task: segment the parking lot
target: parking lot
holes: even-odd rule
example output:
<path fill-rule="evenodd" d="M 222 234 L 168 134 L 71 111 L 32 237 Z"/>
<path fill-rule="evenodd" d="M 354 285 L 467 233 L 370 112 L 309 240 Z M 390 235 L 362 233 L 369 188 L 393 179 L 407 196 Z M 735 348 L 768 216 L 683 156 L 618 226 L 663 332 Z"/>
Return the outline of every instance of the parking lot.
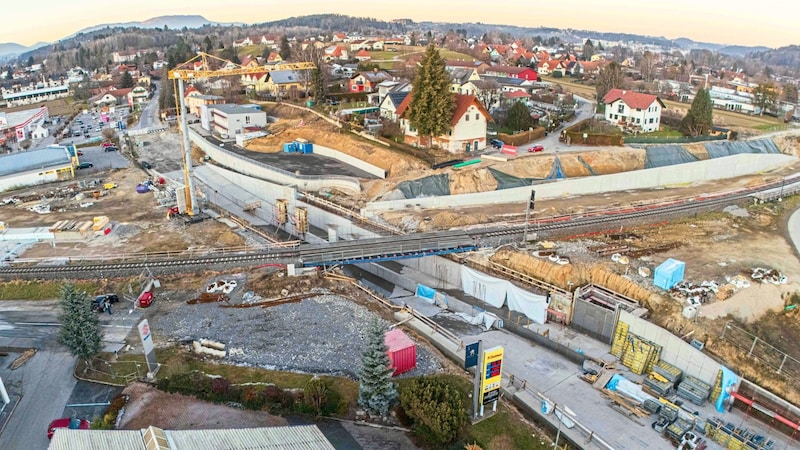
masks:
<path fill-rule="evenodd" d="M 98 144 L 97 146 L 82 148 L 79 150 L 84 154 L 78 157 L 79 163 L 91 163 L 93 167 L 86 169 L 79 169 L 75 176 L 85 175 L 99 172 L 104 170 L 125 168 L 129 167 L 131 163 L 119 151 L 111 151 L 107 152 Z"/>
<path fill-rule="evenodd" d="M 76 145 L 80 145 L 89 142 L 99 142 L 103 139 L 102 134 L 104 129 L 108 128 L 112 128 L 121 120 L 125 125 L 129 114 L 129 107 L 116 106 L 114 112 L 107 113 L 109 120 L 107 123 L 102 121 L 100 114 L 97 110 L 88 110 L 77 115 L 67 126 L 65 130 L 69 132 L 67 136 L 62 135 L 58 143 L 62 144 L 70 143 Z M 120 130 L 115 130 L 118 134 Z"/>

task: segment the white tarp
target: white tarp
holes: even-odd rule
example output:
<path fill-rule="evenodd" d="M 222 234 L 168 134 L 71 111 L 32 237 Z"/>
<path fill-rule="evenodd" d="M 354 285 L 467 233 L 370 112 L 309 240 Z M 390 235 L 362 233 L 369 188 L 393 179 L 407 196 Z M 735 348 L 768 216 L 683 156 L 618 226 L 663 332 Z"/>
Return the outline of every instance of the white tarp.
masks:
<path fill-rule="evenodd" d="M 473 325 L 482 325 L 483 329 L 488 331 L 493 327 L 498 320 L 497 316 L 491 313 L 487 312 L 482 312 L 475 315 L 470 315 L 466 313 L 459 312 L 455 314 L 466 322 Z"/>
<path fill-rule="evenodd" d="M 510 283 L 508 284 L 507 293 L 508 308 L 512 311 L 519 312 L 523 314 L 531 320 L 539 324 L 545 324 L 546 319 L 547 297 L 529 292 Z"/>
<path fill-rule="evenodd" d="M 488 304 L 496 308 L 502 307 L 505 304 L 506 290 L 509 284 L 508 281 L 495 278 L 469 268 L 462 265 L 462 292 L 484 301 Z"/>

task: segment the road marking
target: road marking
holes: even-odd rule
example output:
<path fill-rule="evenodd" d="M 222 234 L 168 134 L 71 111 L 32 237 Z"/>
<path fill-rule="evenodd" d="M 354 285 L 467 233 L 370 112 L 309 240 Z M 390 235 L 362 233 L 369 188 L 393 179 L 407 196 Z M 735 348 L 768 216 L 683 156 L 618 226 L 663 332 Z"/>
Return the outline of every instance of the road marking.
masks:
<path fill-rule="evenodd" d="M 62 325 L 60 323 L 48 322 L 18 322 L 16 323 L 11 324 L 14 325 L 19 325 L 40 326 L 55 326 L 57 327 Z"/>

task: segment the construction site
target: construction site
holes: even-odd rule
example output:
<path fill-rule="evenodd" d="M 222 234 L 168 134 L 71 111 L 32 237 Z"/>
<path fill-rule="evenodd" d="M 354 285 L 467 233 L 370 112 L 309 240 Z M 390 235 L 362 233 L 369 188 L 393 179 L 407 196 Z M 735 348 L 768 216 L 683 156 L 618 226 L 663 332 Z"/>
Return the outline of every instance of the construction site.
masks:
<path fill-rule="evenodd" d="M 321 113 L 292 105 L 261 104 L 270 120 L 266 135 L 240 144 L 205 133 L 197 126 L 128 136 L 123 150 L 132 161 L 149 160 L 151 170 L 137 165 L 86 178 L 4 193 L 0 199 L 0 276 L 18 278 L 88 276 L 78 264 L 95 264 L 106 278 L 130 276 L 122 262 L 142 267 L 163 260 L 164 283 L 147 315 L 161 345 L 182 345 L 203 339 L 224 344 L 219 360 L 229 364 L 356 377 L 364 323 L 377 316 L 387 324 L 402 322 L 418 346 L 414 375 L 461 370 L 465 345 L 478 339 L 507 346 L 503 395 L 540 423 L 550 425 L 576 448 L 700 448 L 792 448 L 798 446 L 800 354 L 792 344 L 799 339 L 800 261 L 790 233 L 800 182 L 796 177 L 800 139 L 796 130 L 746 141 L 639 148 L 568 149 L 516 156 L 488 154 L 469 167 L 432 169 L 430 161 L 404 149 L 347 132 Z M 286 143 L 313 144 L 314 152 L 286 152 Z M 315 173 L 320 165 L 348 168 L 341 173 Z M 258 153 L 274 153 L 273 166 L 255 160 Z M 168 278 L 190 266 L 192 275 Z M 184 260 L 184 267 L 170 267 L 169 260 Z"/>

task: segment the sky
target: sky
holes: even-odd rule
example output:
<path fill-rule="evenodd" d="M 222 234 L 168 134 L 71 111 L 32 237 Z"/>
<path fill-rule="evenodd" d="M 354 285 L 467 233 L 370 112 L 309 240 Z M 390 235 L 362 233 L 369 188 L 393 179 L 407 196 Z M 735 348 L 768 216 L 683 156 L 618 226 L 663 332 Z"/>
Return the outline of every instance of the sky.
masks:
<path fill-rule="evenodd" d="M 542 2 L 515 0 L 489 1 L 485 0 L 383 1 L 343 0 L 245 0 L 229 2 L 217 0 L 143 0 L 127 1 L 105 0 L 5 0 L 12 3 L 3 7 L 4 22 L 0 28 L 0 43 L 13 42 L 28 46 L 40 41 L 53 42 L 93 25 L 144 20 L 161 15 L 201 15 L 210 21 L 256 23 L 289 17 L 321 13 L 337 13 L 383 19 L 408 18 L 418 21 L 476 22 L 535 27 L 540 26 L 661 36 L 672 39 L 686 37 L 696 41 L 738 45 L 777 47 L 800 43 L 796 12 L 787 0 L 760 0 L 756 2 L 740 0 L 655 0 L 640 2 L 625 0 L 565 0 Z"/>

